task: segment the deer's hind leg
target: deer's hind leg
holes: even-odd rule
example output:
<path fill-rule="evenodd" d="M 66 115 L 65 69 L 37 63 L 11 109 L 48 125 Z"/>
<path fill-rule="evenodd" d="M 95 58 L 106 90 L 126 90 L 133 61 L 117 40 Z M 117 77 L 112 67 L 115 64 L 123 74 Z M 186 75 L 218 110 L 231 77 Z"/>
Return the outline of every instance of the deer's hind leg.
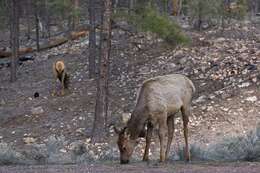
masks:
<path fill-rule="evenodd" d="M 181 110 L 182 114 L 184 133 L 185 143 L 185 148 L 184 153 L 186 161 L 190 161 L 190 153 L 188 141 L 188 127 L 189 117 L 191 114 L 190 105 L 186 105 L 188 106 L 182 106 Z"/>

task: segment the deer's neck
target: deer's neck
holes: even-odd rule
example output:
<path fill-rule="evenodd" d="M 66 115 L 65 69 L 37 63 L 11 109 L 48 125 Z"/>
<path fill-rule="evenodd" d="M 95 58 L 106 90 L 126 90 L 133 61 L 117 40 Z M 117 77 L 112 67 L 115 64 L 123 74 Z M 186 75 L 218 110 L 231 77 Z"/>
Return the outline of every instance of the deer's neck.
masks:
<path fill-rule="evenodd" d="M 127 127 L 129 130 L 130 134 L 130 138 L 133 139 L 137 139 L 142 131 L 144 130 L 145 124 L 148 118 L 147 117 L 144 111 L 140 110 L 135 110 L 132 114 L 130 120 L 128 122 Z"/>

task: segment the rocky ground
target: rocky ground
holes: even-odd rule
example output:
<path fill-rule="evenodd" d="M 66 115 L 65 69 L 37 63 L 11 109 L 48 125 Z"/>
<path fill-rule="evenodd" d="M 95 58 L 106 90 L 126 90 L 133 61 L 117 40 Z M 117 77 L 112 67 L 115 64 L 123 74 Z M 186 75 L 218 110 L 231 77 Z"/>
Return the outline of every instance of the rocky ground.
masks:
<path fill-rule="evenodd" d="M 187 75 L 195 84 L 197 91 L 192 104 L 193 112 L 190 118 L 190 144 L 205 148 L 211 146 L 226 138 L 230 138 L 238 136 L 246 136 L 250 131 L 255 130 L 260 120 L 260 26 L 248 23 L 234 25 L 224 30 L 214 29 L 203 32 L 187 32 L 193 39 L 192 45 L 173 48 L 151 34 L 140 33 L 134 36 L 130 36 L 122 30 L 114 30 L 113 34 L 114 38 L 112 42 L 113 46 L 111 59 L 111 76 L 109 85 L 110 91 L 109 102 L 109 122 L 118 126 L 122 126 L 123 122 L 132 110 L 135 103 L 137 89 L 144 80 L 154 76 L 173 73 L 179 73 Z M 116 137 L 112 129 L 110 129 L 110 137 L 103 143 L 93 145 L 88 142 L 92 126 L 96 93 L 96 84 L 94 80 L 88 79 L 88 38 L 86 37 L 43 52 L 32 54 L 34 61 L 27 61 L 20 65 L 18 71 L 18 81 L 12 84 L 9 83 L 9 67 L 0 67 L 0 96 L 0 131 L 1 149 L 15 148 L 17 152 L 13 153 L 15 158 L 17 153 L 21 158 L 31 154 L 27 149 L 41 153 L 41 157 L 47 157 L 48 152 L 54 151 L 50 147 L 56 146 L 53 158 L 49 158 L 48 163 L 69 163 L 73 162 L 71 157 L 59 160 L 60 156 L 67 153 L 88 152 L 84 157 L 76 158 L 77 162 L 83 160 L 118 159 L 118 153 L 116 145 Z M 53 84 L 52 63 L 60 58 L 66 62 L 71 78 L 71 85 L 70 92 L 63 97 L 52 96 Z M 176 123 L 175 137 L 171 159 L 176 160 L 181 159 L 177 152 L 183 148 L 182 120 L 178 115 Z M 152 147 L 151 155 L 154 160 L 158 159 L 158 141 L 155 137 Z M 134 154 L 134 159 L 140 160 L 143 149 L 144 141 L 141 141 Z M 100 167 L 95 171 L 100 172 L 108 168 Z M 39 92 L 39 97 L 34 98 L 34 92 Z M 118 169 L 111 168 L 113 172 L 118 172 Z M 222 167 L 219 172 L 225 170 L 225 166 Z M 185 167 L 182 171 L 179 172 L 187 172 Z M 197 166 L 200 171 L 203 166 Z M 82 145 L 84 149 L 77 148 Z"/>

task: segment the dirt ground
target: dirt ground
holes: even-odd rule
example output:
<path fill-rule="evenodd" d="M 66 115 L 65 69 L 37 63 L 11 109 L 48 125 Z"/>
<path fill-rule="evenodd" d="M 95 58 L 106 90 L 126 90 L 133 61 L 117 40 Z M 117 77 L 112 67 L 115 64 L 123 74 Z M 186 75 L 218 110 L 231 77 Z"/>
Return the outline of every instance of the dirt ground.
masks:
<path fill-rule="evenodd" d="M 231 34 L 227 30 L 227 36 L 219 36 L 213 32 L 203 33 L 190 33 L 194 39 L 199 41 L 197 45 L 186 48 L 180 47 L 174 49 L 166 45 L 159 40 L 155 41 L 147 35 L 143 35 L 132 38 L 115 31 L 111 60 L 110 97 L 109 123 L 117 124 L 122 126 L 122 115 L 130 113 L 133 109 L 137 90 L 145 79 L 159 75 L 174 73 L 182 73 L 190 77 L 195 84 L 197 91 L 192 105 L 193 109 L 192 117 L 190 117 L 190 143 L 202 146 L 207 146 L 226 137 L 244 135 L 255 128 L 260 121 L 260 88 L 259 84 L 260 78 L 259 72 L 260 68 L 260 43 L 255 41 L 259 34 L 259 28 L 253 27 L 251 35 L 236 42 L 236 38 L 228 38 Z M 70 42 L 53 49 L 30 55 L 34 57 L 35 61 L 28 61 L 19 66 L 18 73 L 18 82 L 10 83 L 9 67 L 0 67 L 0 77 L 0 141 L 10 143 L 16 147 L 22 149 L 27 145 L 24 139 L 28 137 L 35 139 L 35 143 L 42 143 L 52 134 L 64 136 L 70 142 L 77 140 L 84 141 L 89 138 L 92 126 L 96 93 L 96 84 L 94 79 L 88 79 L 88 64 L 87 60 L 88 54 L 87 37 L 76 41 Z M 157 168 L 137 163 L 125 166 L 96 165 L 64 166 L 48 166 L 47 171 L 45 167 L 21 167 L 17 168 L 7 167 L 1 167 L 0 172 L 82 172 L 177 172 L 181 173 L 196 172 L 260 172 L 260 167 L 258 163 L 229 164 L 225 165 L 199 164 L 175 164 Z M 52 63 L 60 58 L 66 62 L 71 78 L 70 92 L 62 97 L 52 96 L 53 84 Z M 176 121 L 175 139 L 173 146 L 173 150 L 183 147 L 182 120 L 178 115 Z M 158 159 L 158 142 L 156 139 L 152 146 L 153 159 Z M 108 142 L 111 147 L 116 148 L 116 141 L 115 134 L 111 131 Z M 133 43 L 139 40 L 141 49 L 137 49 Z M 39 113 L 33 112 L 34 107 L 43 110 Z M 34 98 L 35 91 L 39 93 L 40 97 Z M 143 141 L 138 149 L 142 151 Z M 229 75 L 228 70 L 236 70 Z M 135 152 L 139 158 L 141 152 Z M 245 48 L 244 52 L 238 52 Z"/>
<path fill-rule="evenodd" d="M 25 166 L 13 167 L 0 167 L 0 173 L 25 173 L 23 172 L 30 173 L 94 173 L 92 172 L 99 173 L 141 173 L 212 173 L 210 172 L 219 173 L 259 173 L 260 167 L 259 163 L 229 163 L 224 164 L 208 163 L 195 163 L 191 164 L 177 163 L 162 165 L 149 164 L 149 165 L 144 164 L 140 163 L 136 163 L 129 165 L 122 165 L 116 164 L 110 165 L 106 164 L 98 165 L 100 164 L 80 165 L 67 165 L 59 166 L 55 165 L 45 166 L 29 166 L 23 167 Z"/>

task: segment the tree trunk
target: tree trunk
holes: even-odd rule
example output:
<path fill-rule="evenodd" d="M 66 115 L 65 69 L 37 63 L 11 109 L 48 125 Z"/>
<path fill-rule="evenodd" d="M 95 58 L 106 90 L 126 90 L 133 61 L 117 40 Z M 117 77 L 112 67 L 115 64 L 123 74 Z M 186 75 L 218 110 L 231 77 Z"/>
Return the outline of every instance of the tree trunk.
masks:
<path fill-rule="evenodd" d="M 19 13 L 18 15 L 19 9 L 19 0 L 10 0 L 10 17 L 11 21 L 10 26 L 10 36 L 11 42 L 10 40 L 12 51 L 11 68 L 11 82 L 17 81 L 16 80 L 17 78 L 16 73 L 18 57 L 19 43 Z"/>
<path fill-rule="evenodd" d="M 49 34 L 51 34 L 50 29 L 50 17 L 49 10 L 48 1 L 46 0 L 44 2 L 44 11 L 45 15 L 44 15 L 45 33 L 46 31 L 45 36 L 46 38 L 50 38 L 51 35 Z"/>
<path fill-rule="evenodd" d="M 178 15 L 179 7 L 179 0 L 173 0 L 173 15 L 176 16 Z"/>
<path fill-rule="evenodd" d="M 73 22 L 73 29 L 75 29 L 79 24 L 79 14 L 78 16 L 79 12 L 78 14 L 79 10 L 79 0 L 74 0 L 74 7 Z"/>
<path fill-rule="evenodd" d="M 131 13 L 134 9 L 135 1 L 133 0 L 129 0 L 128 3 L 128 9 L 129 7 L 128 13 L 131 14 Z"/>
<path fill-rule="evenodd" d="M 36 35 L 36 48 L 38 53 L 40 50 L 40 45 L 39 40 L 40 42 L 39 37 L 39 17 L 38 8 L 39 10 L 38 5 L 38 1 L 34 2 L 34 13 L 35 21 Z"/>
<path fill-rule="evenodd" d="M 111 44 L 111 22 L 112 8 L 112 4 L 111 0 L 104 0 L 104 10 L 102 22 L 101 35 L 101 41 L 99 63 L 99 75 L 97 81 L 97 95 L 96 99 L 95 116 L 92 134 L 92 142 L 100 141 L 105 137 L 106 131 L 107 116 L 108 110 L 108 89 L 109 67 L 110 56 Z"/>
<path fill-rule="evenodd" d="M 90 24 L 89 47 L 89 78 L 95 78 L 96 74 L 96 41 L 96 32 L 95 28 L 96 23 L 95 10 L 95 0 L 89 0 L 89 12 Z"/>
<path fill-rule="evenodd" d="M 27 0 L 26 3 L 27 3 L 26 6 L 26 15 L 25 13 L 26 17 L 27 31 L 26 36 L 28 40 L 31 39 L 31 22 L 30 17 L 32 13 L 31 8 L 32 7 L 31 4 L 32 3 L 31 0 Z"/>

